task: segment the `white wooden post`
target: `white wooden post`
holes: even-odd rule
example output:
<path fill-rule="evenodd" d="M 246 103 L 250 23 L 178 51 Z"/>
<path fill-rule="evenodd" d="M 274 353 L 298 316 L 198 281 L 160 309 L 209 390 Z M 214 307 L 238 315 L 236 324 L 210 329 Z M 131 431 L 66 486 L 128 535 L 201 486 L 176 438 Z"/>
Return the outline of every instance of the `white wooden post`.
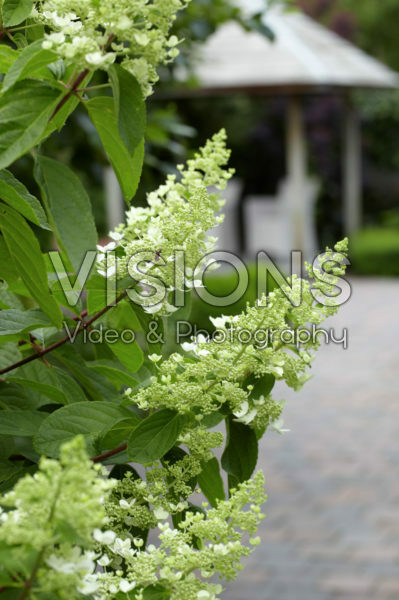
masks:
<path fill-rule="evenodd" d="M 302 101 L 300 97 L 296 96 L 288 99 L 287 120 L 287 177 L 290 190 L 290 214 L 292 242 L 295 246 L 291 250 L 305 250 L 306 246 L 305 231 L 306 195 L 307 173 L 307 149 L 304 119 Z"/>
<path fill-rule="evenodd" d="M 124 221 L 124 202 L 119 183 L 115 174 L 111 167 L 106 167 L 104 170 L 104 180 L 105 198 L 107 221 L 107 226 L 109 231 L 113 230 L 117 226 Z"/>
<path fill-rule="evenodd" d="M 357 113 L 348 101 L 346 106 L 345 115 L 344 132 L 343 175 L 344 217 L 344 227 L 346 235 L 350 235 L 358 231 L 361 226 L 362 216 L 362 157 L 361 128 L 360 119 Z"/>

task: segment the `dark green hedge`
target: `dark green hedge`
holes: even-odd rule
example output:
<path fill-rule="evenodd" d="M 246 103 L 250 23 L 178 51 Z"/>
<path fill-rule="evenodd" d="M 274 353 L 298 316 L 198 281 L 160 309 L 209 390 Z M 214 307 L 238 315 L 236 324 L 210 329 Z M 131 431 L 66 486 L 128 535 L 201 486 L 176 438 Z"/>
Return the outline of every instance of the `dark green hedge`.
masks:
<path fill-rule="evenodd" d="M 352 262 L 352 272 L 363 275 L 386 276 L 399 276 L 399 229 L 393 228 L 368 228 L 361 231 L 351 238 L 350 251 L 350 258 Z"/>
<path fill-rule="evenodd" d="M 256 265 L 253 264 L 248 267 L 249 275 L 249 283 L 247 291 L 241 300 L 230 306 L 226 307 L 216 307 L 208 304 L 198 297 L 195 291 L 193 294 L 192 309 L 191 308 L 190 322 L 198 327 L 206 330 L 212 332 L 214 328 L 208 317 L 218 317 L 222 315 L 233 315 L 238 314 L 245 310 L 248 302 L 254 304 L 258 296 L 257 291 L 257 278 Z M 225 272 L 222 269 L 206 274 L 204 282 L 208 291 L 215 296 L 226 297 L 234 291 L 238 284 L 238 274 L 230 270 Z M 272 291 L 276 286 L 276 282 L 268 275 L 268 292 Z"/>

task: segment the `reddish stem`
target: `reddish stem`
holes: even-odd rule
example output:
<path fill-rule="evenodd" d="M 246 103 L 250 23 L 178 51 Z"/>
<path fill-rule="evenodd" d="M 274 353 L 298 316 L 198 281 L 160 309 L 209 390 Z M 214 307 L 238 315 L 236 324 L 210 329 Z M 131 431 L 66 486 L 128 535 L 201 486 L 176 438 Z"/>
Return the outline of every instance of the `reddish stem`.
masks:
<path fill-rule="evenodd" d="M 81 84 L 90 72 L 87 68 L 78 75 L 69 91 L 61 100 L 58 104 L 51 116 L 49 120 L 50 122 L 54 117 L 63 107 L 66 103 L 77 90 Z"/>
<path fill-rule="evenodd" d="M 64 345 L 70 341 L 70 337 L 66 336 L 57 342 L 42 350 L 5 368 L 0 371 L 0 375 L 2 375 L 42 357 Z M 86 329 L 97 320 L 105 314 L 112 308 L 126 297 L 128 291 L 125 291 L 112 305 L 108 305 L 89 320 L 82 323 L 79 329 L 78 334 Z"/>
<path fill-rule="evenodd" d="M 121 453 L 127 449 L 127 443 L 125 443 L 112 450 L 106 452 L 102 454 L 91 459 L 92 462 L 97 463 L 107 459 L 113 456 Z"/>

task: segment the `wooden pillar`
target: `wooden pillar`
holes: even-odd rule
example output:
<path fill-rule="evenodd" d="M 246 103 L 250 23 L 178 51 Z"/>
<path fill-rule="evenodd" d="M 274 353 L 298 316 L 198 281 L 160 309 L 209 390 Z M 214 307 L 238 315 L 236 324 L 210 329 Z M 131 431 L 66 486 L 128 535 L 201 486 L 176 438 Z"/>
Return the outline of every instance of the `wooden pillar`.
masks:
<path fill-rule="evenodd" d="M 287 177 L 290 189 L 290 213 L 292 242 L 295 247 L 291 250 L 305 250 L 306 246 L 305 218 L 306 210 L 307 158 L 307 147 L 303 107 L 301 98 L 297 96 L 289 97 L 287 112 L 287 138 L 286 142 L 287 152 Z"/>
<path fill-rule="evenodd" d="M 362 222 L 362 157 L 361 126 L 359 116 L 348 100 L 346 104 L 344 124 L 344 138 L 343 171 L 344 225 L 345 235 L 351 235 L 360 229 Z"/>

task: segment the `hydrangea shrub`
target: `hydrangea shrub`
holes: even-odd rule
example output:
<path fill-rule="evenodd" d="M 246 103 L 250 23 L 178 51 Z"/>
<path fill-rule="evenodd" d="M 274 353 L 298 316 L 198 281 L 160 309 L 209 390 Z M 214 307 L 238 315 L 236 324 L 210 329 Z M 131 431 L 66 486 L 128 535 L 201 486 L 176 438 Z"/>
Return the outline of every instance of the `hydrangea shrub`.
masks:
<path fill-rule="evenodd" d="M 147 207 L 130 206 L 140 180 L 144 154 L 145 102 L 158 78 L 156 68 L 177 56 L 180 42 L 170 31 L 177 12 L 187 6 L 184 0 L 2 0 L 0 70 L 3 75 L 0 96 L 0 518 L 0 600 L 216 600 L 223 592 L 222 582 L 234 579 L 241 568 L 241 559 L 261 542 L 257 534 L 265 498 L 263 474 L 256 471 L 259 441 L 269 428 L 281 430 L 282 403 L 271 394 L 277 380 L 297 390 L 306 382 L 318 340 L 306 341 L 297 347 L 276 337 L 267 345 L 242 337 L 241 332 L 298 330 L 321 323 L 338 309 L 334 301 L 320 303 L 314 290 L 331 298 L 335 284 L 345 271 L 346 239 L 324 254 L 319 266 L 308 266 L 308 280 L 294 277 L 240 315 L 214 320 L 220 339 L 200 337 L 177 345 L 174 334 L 177 320 L 187 318 L 191 289 L 199 285 L 197 266 L 215 247 L 207 232 L 222 222 L 223 191 L 231 175 L 225 132 L 221 131 L 148 198 Z M 66 165 L 44 155 L 42 143 L 56 130 L 62 129 L 79 103 L 88 113 L 119 180 L 127 205 L 126 222 L 110 234 L 111 244 L 96 247 L 98 241 L 88 195 L 77 176 Z M 35 197 L 8 169 L 17 159 L 28 155 L 41 197 Z M 36 232 L 39 228 L 52 232 L 60 252 L 42 253 Z M 105 335 L 112 330 L 135 333 L 130 342 Z M 99 86 L 89 84 L 96 70 L 104 71 L 107 83 Z M 205 259 L 205 266 L 213 268 L 212 259 Z"/>

